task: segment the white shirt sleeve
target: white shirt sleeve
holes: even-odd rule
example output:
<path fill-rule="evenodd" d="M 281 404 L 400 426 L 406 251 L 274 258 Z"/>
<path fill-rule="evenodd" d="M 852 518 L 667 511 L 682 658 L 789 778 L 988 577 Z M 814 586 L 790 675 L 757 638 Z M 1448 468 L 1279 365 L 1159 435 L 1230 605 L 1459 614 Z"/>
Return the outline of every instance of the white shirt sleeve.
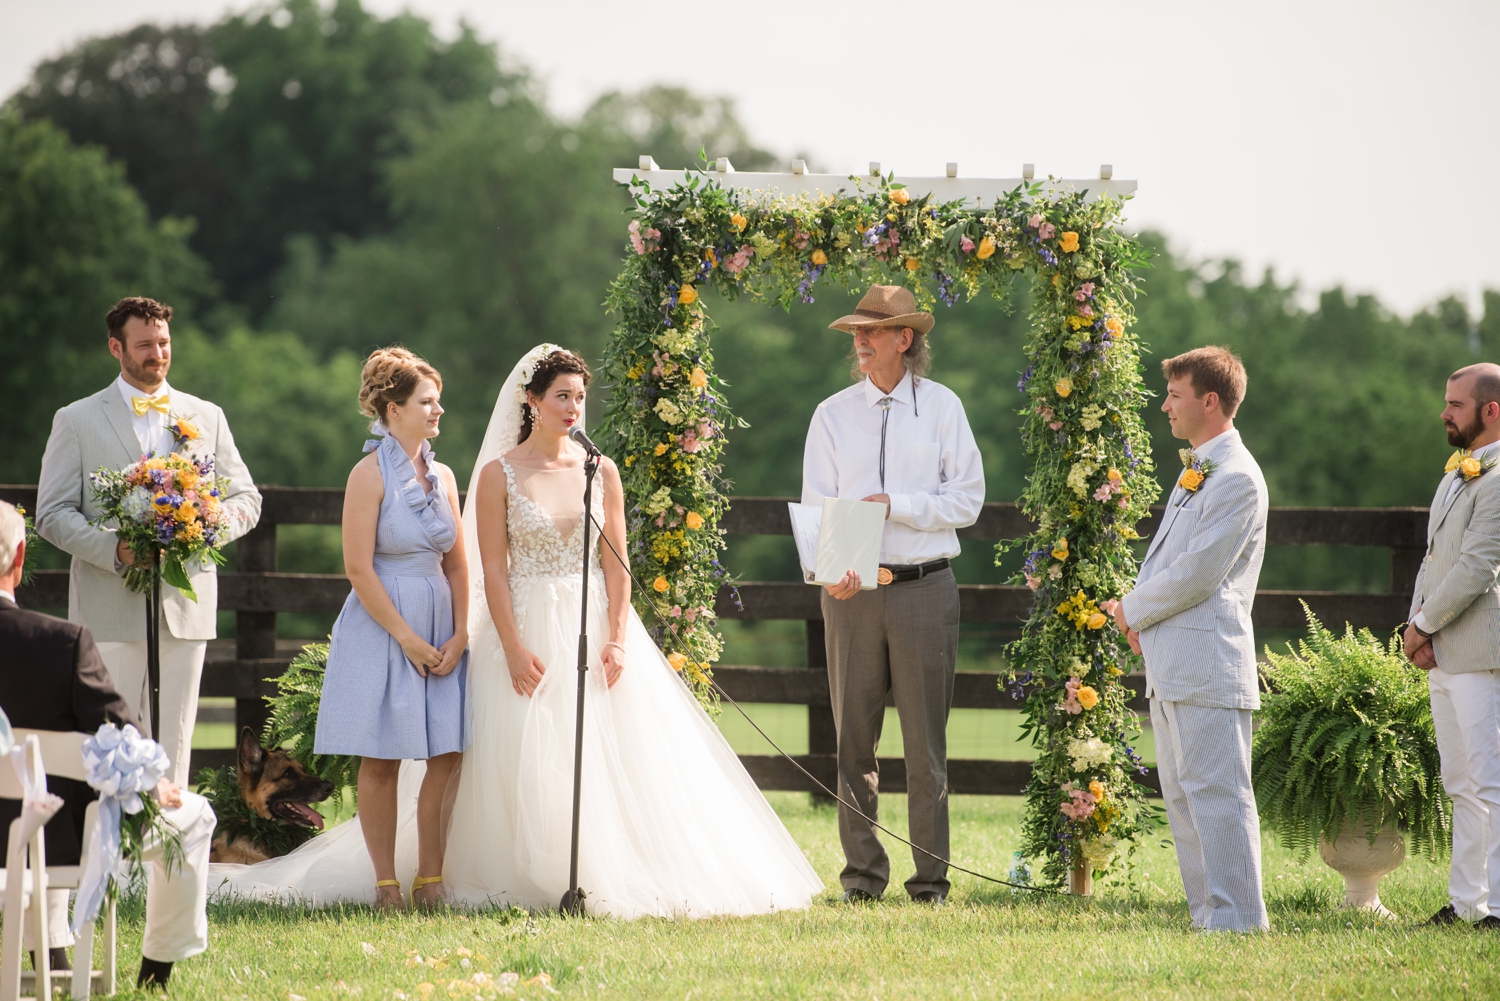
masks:
<path fill-rule="evenodd" d="M 940 480 L 936 493 L 919 492 L 890 495 L 890 520 L 923 531 L 964 528 L 974 524 L 979 517 L 985 497 L 985 484 L 982 458 L 960 401 L 955 397 L 947 411 L 940 433 Z"/>
<path fill-rule="evenodd" d="M 835 457 L 833 432 L 828 419 L 827 409 L 820 405 L 816 410 L 811 421 L 805 444 L 801 503 L 819 505 L 825 497 L 838 498 L 838 481 Z"/>

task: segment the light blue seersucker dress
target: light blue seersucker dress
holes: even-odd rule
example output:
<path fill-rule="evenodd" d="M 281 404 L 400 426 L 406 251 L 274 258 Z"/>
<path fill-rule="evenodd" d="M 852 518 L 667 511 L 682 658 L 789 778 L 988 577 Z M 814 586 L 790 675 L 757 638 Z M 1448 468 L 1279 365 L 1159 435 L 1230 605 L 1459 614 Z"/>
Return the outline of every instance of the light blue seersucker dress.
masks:
<path fill-rule="evenodd" d="M 315 740 L 315 753 L 350 755 L 387 759 L 422 759 L 466 749 L 469 743 L 468 652 L 449 675 L 422 677 L 410 662 L 396 639 L 371 617 L 352 590 L 333 628 Z M 425 492 L 412 463 L 394 438 L 385 437 L 364 447 L 377 453 L 384 486 L 375 545 L 374 570 L 405 622 L 437 648 L 454 635 L 452 593 L 441 564 L 444 555 L 456 542 L 458 527 L 443 484 L 432 468 L 434 458 L 427 442 L 421 447 L 428 463 L 430 490 Z"/>

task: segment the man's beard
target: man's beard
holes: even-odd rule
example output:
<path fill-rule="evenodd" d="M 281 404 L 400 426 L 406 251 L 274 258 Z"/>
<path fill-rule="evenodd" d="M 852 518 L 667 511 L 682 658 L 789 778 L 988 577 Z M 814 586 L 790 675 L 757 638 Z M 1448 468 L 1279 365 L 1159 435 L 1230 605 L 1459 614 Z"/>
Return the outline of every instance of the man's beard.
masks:
<path fill-rule="evenodd" d="M 165 381 L 170 365 L 170 361 L 163 361 L 158 369 L 154 370 L 137 363 L 127 352 L 122 354 L 121 363 L 126 375 L 136 382 L 144 386 L 156 385 Z"/>
<path fill-rule="evenodd" d="M 1449 445 L 1459 448 L 1468 449 L 1474 440 L 1478 438 L 1483 431 L 1484 427 L 1481 411 L 1476 410 L 1472 421 L 1468 427 L 1459 427 L 1455 425 L 1448 425 L 1447 438 Z"/>

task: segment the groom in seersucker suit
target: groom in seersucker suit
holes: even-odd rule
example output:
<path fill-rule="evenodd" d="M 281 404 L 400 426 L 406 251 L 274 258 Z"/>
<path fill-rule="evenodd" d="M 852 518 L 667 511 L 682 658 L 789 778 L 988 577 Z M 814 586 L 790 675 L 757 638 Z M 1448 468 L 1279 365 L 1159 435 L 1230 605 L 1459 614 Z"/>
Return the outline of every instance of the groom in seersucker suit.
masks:
<path fill-rule="evenodd" d="M 1250 774 L 1251 712 L 1260 705 L 1251 611 L 1264 552 L 1268 497 L 1263 475 L 1234 428 L 1233 418 L 1248 383 L 1242 362 L 1225 347 L 1203 347 L 1162 362 L 1168 391 L 1163 404 L 1175 437 L 1188 440 L 1192 448 L 1182 450 L 1184 466 L 1131 593 L 1104 605 L 1144 661 L 1161 785 L 1193 924 L 1202 930 L 1253 931 L 1269 927 L 1262 895 L 1259 825 Z"/>
<path fill-rule="evenodd" d="M 225 516 L 224 544 L 250 531 L 259 519 L 261 498 L 237 450 L 223 413 L 218 406 L 174 389 L 165 382 L 171 362 L 170 307 L 142 296 L 123 299 L 105 316 L 109 349 L 120 365 L 120 376 L 103 390 L 57 411 L 43 458 L 38 490 L 36 528 L 39 535 L 70 555 L 69 621 L 88 625 L 116 689 L 164 747 L 172 762 L 171 780 L 181 787 L 189 784 L 190 750 L 207 641 L 216 637 L 217 577 L 212 562 L 186 568 L 198 599 L 196 603 L 174 588 L 164 585 L 161 643 L 161 721 L 149 720 L 149 698 L 146 691 L 146 596 L 128 592 L 122 576 L 135 557 L 112 528 L 90 524 L 99 515 L 88 477 L 101 467 L 122 468 L 151 452 L 162 456 L 174 451 L 214 456 L 218 474 L 230 480 L 220 506 Z M 187 420 L 202 435 L 194 441 L 178 442 L 170 428 L 176 418 Z"/>
<path fill-rule="evenodd" d="M 1500 366 L 1483 362 L 1458 370 L 1447 381 L 1443 417 L 1449 444 L 1462 450 L 1453 456 L 1435 494 L 1429 518 L 1427 551 L 1418 573 L 1404 645 L 1408 656 L 1428 673 L 1432 712 L 1444 788 L 1453 804 L 1452 847 L 1448 903 L 1428 921 L 1441 926 L 1464 920 L 1488 930 L 1500 929 L 1500 583 L 1500 472 L 1495 469 L 1500 456 Z"/>

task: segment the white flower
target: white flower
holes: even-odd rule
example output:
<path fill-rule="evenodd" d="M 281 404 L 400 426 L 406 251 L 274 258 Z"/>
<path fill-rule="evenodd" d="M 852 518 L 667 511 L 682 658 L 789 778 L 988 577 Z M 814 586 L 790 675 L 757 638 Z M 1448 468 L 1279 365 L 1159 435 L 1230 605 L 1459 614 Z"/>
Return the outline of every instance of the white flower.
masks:
<path fill-rule="evenodd" d="M 1088 479 L 1098 467 L 1095 463 L 1084 461 L 1074 462 L 1066 480 L 1067 484 L 1080 499 L 1088 494 Z"/>
<path fill-rule="evenodd" d="M 641 507 L 642 511 L 650 515 L 660 515 L 673 505 L 670 487 L 663 486 L 654 493 Z"/>
<path fill-rule="evenodd" d="M 1072 761 L 1074 770 L 1078 772 L 1086 772 L 1091 768 L 1109 764 L 1113 759 L 1113 750 L 1096 736 L 1085 739 L 1075 739 L 1070 741 L 1067 752 Z"/>
<path fill-rule="evenodd" d="M 123 497 L 121 503 L 121 511 L 125 518 L 131 521 L 145 522 L 154 517 L 154 505 L 151 492 L 144 487 L 138 485 Z"/>
<path fill-rule="evenodd" d="M 694 338 L 691 329 L 674 327 L 665 329 L 654 338 L 655 342 L 662 350 L 665 355 L 683 354 L 692 347 Z"/>
<path fill-rule="evenodd" d="M 676 425 L 682 422 L 683 414 L 676 404 L 670 399 L 664 397 L 657 402 L 655 410 L 664 422 L 671 425 Z"/>
<path fill-rule="evenodd" d="M 1106 835 L 1085 840 L 1082 845 L 1082 853 L 1090 868 L 1096 871 L 1105 869 L 1113 858 L 1118 840 L 1112 836 Z"/>
<path fill-rule="evenodd" d="M 1105 413 L 1105 409 L 1095 404 L 1089 404 L 1082 410 L 1081 421 L 1085 430 L 1092 431 L 1100 428 L 1102 418 Z"/>

